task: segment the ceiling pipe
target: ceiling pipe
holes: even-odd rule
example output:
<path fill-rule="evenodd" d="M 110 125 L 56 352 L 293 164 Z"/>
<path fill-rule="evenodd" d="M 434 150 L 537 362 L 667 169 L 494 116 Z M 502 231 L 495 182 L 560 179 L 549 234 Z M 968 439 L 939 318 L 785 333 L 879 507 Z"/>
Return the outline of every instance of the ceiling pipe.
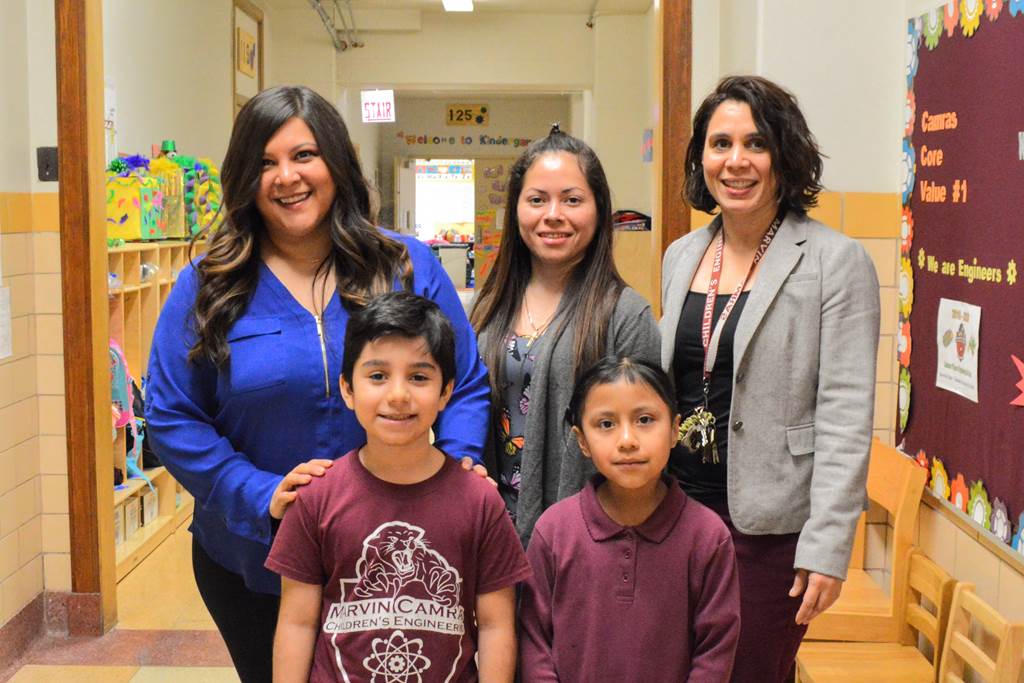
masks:
<path fill-rule="evenodd" d="M 327 0 L 330 4 L 332 12 L 328 12 L 324 2 L 320 0 L 309 0 L 311 6 L 317 13 L 322 21 L 336 51 L 344 51 L 351 47 L 356 48 L 363 47 L 364 43 L 359 39 L 350 0 L 343 0 L 345 8 L 340 7 L 339 0 Z M 343 27 L 339 29 L 334 17 Z"/>

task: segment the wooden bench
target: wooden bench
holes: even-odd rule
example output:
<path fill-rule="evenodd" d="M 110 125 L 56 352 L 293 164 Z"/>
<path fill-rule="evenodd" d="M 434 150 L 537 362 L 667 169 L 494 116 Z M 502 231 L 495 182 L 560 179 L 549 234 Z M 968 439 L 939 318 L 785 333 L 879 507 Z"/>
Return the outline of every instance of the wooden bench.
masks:
<path fill-rule="evenodd" d="M 797 683 L 864 683 L 868 681 L 882 683 L 934 683 L 944 636 L 950 612 L 955 580 L 917 549 L 912 549 L 906 562 L 907 574 L 905 581 L 906 588 L 899 641 L 886 643 L 817 641 L 803 642 L 797 657 Z M 918 634 L 930 643 L 934 658 L 930 661 L 916 646 Z"/>
<path fill-rule="evenodd" d="M 839 600 L 810 623 L 805 640 L 829 640 L 875 642 L 898 642 L 902 622 L 902 599 L 906 592 L 907 562 L 909 552 L 914 543 L 913 536 L 927 472 L 912 459 L 875 439 L 872 443 L 867 484 L 868 497 L 893 516 L 893 532 L 888 551 L 891 557 L 892 576 L 888 593 L 874 581 L 863 567 L 864 531 L 864 514 L 859 523 L 851 564 Z"/>

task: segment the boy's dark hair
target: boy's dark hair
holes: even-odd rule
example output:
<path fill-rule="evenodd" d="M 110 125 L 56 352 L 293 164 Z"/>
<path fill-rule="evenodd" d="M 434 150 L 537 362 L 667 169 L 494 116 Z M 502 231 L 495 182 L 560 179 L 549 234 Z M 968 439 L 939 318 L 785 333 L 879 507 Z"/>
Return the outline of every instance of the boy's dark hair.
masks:
<path fill-rule="evenodd" d="M 588 368 L 576 381 L 571 399 L 567 408 L 565 418 L 572 426 L 582 430 L 582 415 L 588 395 L 595 386 L 624 380 L 631 384 L 641 383 L 652 389 L 666 405 L 673 418 L 677 413 L 677 403 L 673 384 L 669 376 L 662 368 L 643 359 L 627 356 L 606 356 Z"/>
<path fill-rule="evenodd" d="M 354 367 L 362 351 L 367 344 L 384 337 L 396 336 L 412 339 L 423 339 L 428 351 L 440 368 L 442 375 L 442 386 L 446 386 L 455 376 L 455 346 L 453 329 L 448 319 L 435 302 L 420 296 L 404 291 L 396 291 L 380 295 L 370 300 L 367 305 L 353 312 L 348 322 L 345 336 L 342 369 L 342 377 L 351 386 Z"/>

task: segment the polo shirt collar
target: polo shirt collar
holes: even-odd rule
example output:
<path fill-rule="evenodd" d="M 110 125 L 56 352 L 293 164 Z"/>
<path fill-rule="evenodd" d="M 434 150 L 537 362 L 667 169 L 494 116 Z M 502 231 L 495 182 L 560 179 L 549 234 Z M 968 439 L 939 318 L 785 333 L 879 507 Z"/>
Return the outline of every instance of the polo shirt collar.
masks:
<path fill-rule="evenodd" d="M 597 487 L 606 480 L 601 474 L 595 474 L 580 493 L 582 518 L 592 539 L 596 542 L 602 542 L 615 537 L 631 529 L 644 539 L 654 543 L 661 543 L 671 532 L 678 520 L 688 499 L 673 476 L 666 474 L 662 474 L 662 480 L 666 485 L 668 490 L 664 499 L 650 516 L 640 525 L 633 527 L 625 527 L 612 520 L 600 505 L 597 496 Z"/>

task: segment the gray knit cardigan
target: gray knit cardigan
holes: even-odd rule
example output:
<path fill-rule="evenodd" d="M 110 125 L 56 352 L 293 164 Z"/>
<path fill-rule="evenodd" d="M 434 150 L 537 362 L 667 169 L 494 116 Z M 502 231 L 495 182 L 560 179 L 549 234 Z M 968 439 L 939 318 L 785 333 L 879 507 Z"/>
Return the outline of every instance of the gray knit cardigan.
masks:
<path fill-rule="evenodd" d="M 565 414 L 573 389 L 573 347 L 575 328 L 570 322 L 561 329 L 556 318 L 542 339 L 531 377 L 530 405 L 525 428 L 517 518 L 517 530 L 525 547 L 540 514 L 555 502 L 578 492 L 595 471 L 591 462 L 582 455 L 565 419 Z M 611 318 L 608 339 L 608 354 L 613 355 L 629 355 L 647 360 L 656 365 L 660 364 L 660 335 L 649 303 L 633 289 L 627 287 L 622 291 Z M 494 420 L 483 456 L 489 473 L 496 472 L 498 454 Z M 489 342 L 485 333 L 480 335 L 478 342 L 482 349 Z"/>

